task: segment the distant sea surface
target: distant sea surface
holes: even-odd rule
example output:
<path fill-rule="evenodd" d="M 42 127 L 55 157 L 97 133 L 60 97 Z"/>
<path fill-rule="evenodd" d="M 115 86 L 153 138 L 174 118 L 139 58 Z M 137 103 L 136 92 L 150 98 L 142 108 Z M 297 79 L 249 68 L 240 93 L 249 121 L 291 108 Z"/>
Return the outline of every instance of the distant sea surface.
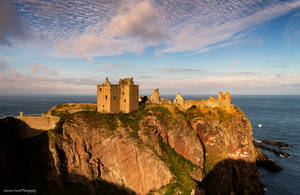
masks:
<path fill-rule="evenodd" d="M 264 139 L 274 141 L 281 141 L 294 146 L 295 147 L 284 151 L 293 155 L 293 157 L 288 159 L 279 157 L 267 151 L 263 151 L 272 158 L 284 169 L 278 173 L 270 172 L 264 169 L 260 169 L 261 178 L 266 188 L 266 194 L 274 195 L 291 194 L 300 194 L 300 96 L 250 96 L 232 96 L 232 103 L 241 108 L 251 122 L 253 129 L 254 138 L 259 140 Z M 7 116 L 17 116 L 21 110 L 26 114 L 36 114 L 45 112 L 55 105 L 65 103 L 96 103 L 96 96 L 0 96 L 0 117 Z M 193 96 L 183 96 L 187 99 L 198 99 L 207 98 L 210 96 Z M 175 96 L 167 96 L 172 100 Z M 262 128 L 258 128 L 258 124 L 262 124 Z"/>

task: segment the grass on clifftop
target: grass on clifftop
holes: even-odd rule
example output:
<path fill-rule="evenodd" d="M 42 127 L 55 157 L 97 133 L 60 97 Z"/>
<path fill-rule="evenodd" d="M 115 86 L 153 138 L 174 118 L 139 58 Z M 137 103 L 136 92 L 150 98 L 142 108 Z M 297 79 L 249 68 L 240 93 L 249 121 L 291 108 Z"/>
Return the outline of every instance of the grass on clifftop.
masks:
<path fill-rule="evenodd" d="M 190 122 L 191 119 L 198 117 L 204 120 L 208 120 L 209 121 L 213 120 L 217 120 L 221 122 L 228 121 L 238 116 L 244 116 L 244 114 L 239 108 L 234 106 L 234 107 L 229 108 L 223 107 L 208 108 L 202 107 L 204 108 L 198 108 L 194 106 L 184 111 L 177 109 L 177 113 L 183 114 L 187 122 Z"/>
<path fill-rule="evenodd" d="M 165 154 L 162 159 L 165 161 L 170 170 L 174 176 L 173 181 L 165 187 L 166 187 L 165 195 L 169 195 L 176 194 L 176 192 L 180 192 L 182 194 L 190 194 L 192 190 L 196 187 L 197 183 L 189 176 L 189 173 L 199 168 L 199 167 L 183 157 L 176 152 L 167 144 L 165 143 L 160 139 L 159 142 L 160 145 Z"/>
<path fill-rule="evenodd" d="M 80 111 L 96 111 L 97 107 L 96 104 L 86 103 L 81 103 L 77 104 L 73 103 L 70 103 L 66 104 L 60 104 L 53 107 L 46 112 L 45 111 L 45 115 L 52 115 L 52 112 L 55 111 L 59 111 L 67 113 L 74 113 Z"/>

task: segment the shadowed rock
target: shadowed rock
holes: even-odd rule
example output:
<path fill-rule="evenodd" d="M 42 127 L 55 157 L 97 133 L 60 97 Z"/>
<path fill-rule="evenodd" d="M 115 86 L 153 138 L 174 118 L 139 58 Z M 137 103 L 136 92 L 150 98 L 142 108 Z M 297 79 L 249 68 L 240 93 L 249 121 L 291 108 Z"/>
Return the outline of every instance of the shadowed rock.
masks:
<path fill-rule="evenodd" d="M 273 159 L 269 158 L 267 155 L 262 152 L 261 152 L 259 148 L 256 148 L 257 155 L 256 164 L 259 166 L 271 171 L 277 172 L 282 170 L 282 168 L 275 163 Z"/>
<path fill-rule="evenodd" d="M 287 143 L 279 142 L 275 142 L 266 140 L 262 140 L 260 141 L 266 144 L 277 146 L 280 148 L 291 148 L 294 146 L 290 145 L 286 144 Z"/>
<path fill-rule="evenodd" d="M 273 152 L 275 155 L 285 158 L 291 158 L 292 156 L 291 154 L 284 152 L 276 150 L 272 148 L 267 147 L 262 144 L 261 144 L 258 142 L 254 140 L 253 143 L 255 146 L 263 149 L 269 151 Z"/>
<path fill-rule="evenodd" d="M 201 183 L 199 183 L 198 188 L 202 189 L 206 193 L 198 193 L 201 194 L 244 194 L 264 194 L 263 188 L 263 184 L 255 181 L 259 181 L 259 176 L 258 172 L 250 171 L 249 170 L 256 169 L 256 165 L 255 162 L 249 162 L 241 160 L 226 159 L 221 161 L 214 166 L 212 170 L 208 173 Z"/>

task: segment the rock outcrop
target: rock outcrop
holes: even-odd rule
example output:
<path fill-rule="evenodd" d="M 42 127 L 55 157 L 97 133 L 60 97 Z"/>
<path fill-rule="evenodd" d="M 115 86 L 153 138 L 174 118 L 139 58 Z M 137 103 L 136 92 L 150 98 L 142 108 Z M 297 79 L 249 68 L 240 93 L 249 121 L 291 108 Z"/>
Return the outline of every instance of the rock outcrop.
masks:
<path fill-rule="evenodd" d="M 23 182 L 41 192 L 47 191 L 49 194 L 66 193 L 70 194 L 75 191 L 80 194 L 130 194 L 134 193 L 139 194 L 225 194 L 263 194 L 263 186 L 260 180 L 256 164 L 257 152 L 253 144 L 252 131 L 250 123 L 242 112 L 237 108 L 233 106 L 229 109 L 224 106 L 215 108 L 202 108 L 196 107 L 185 110 L 182 107 L 170 104 L 162 104 L 158 105 L 148 105 L 141 107 L 136 111 L 126 114 L 103 114 L 92 111 L 77 112 L 73 114 L 67 113 L 59 113 L 61 119 L 56 128 L 34 138 L 16 141 L 20 143 L 13 149 L 17 152 L 20 146 L 24 154 L 30 151 L 30 158 L 26 158 L 21 167 L 28 172 L 33 172 L 26 176 L 35 178 L 20 180 L 19 184 Z M 0 176 L 6 186 L 13 186 L 14 182 L 10 180 L 5 183 L 5 177 L 10 174 L 8 170 Z M 11 130 L 5 127 L 6 122 L 1 120 L 1 135 L 10 136 L 5 134 Z M 10 155 L 1 153 L 1 159 L 6 159 L 6 168 L 12 159 Z M 1 150 L 7 147 L 8 142 L 3 142 Z M 36 166 L 40 162 L 40 169 Z M 37 174 L 40 170 L 42 174 Z"/>

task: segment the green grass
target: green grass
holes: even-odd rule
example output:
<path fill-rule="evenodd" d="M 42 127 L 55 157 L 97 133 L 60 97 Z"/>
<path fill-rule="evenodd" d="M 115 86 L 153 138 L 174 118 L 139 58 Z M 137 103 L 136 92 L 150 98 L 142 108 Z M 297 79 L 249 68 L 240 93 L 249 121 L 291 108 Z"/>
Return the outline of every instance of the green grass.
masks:
<path fill-rule="evenodd" d="M 161 139 L 159 143 L 161 147 L 165 154 L 163 158 L 170 170 L 174 176 L 174 178 L 173 182 L 172 182 L 166 186 L 167 189 L 165 193 L 166 195 L 170 195 L 176 193 L 174 192 L 179 191 L 183 194 L 190 194 L 197 184 L 196 183 L 189 175 L 189 173 L 195 170 L 200 167 L 195 165 L 191 162 L 183 157 L 177 153 L 167 144 L 166 144 Z"/>
<path fill-rule="evenodd" d="M 146 114 L 145 107 L 146 106 L 140 106 L 138 110 L 128 113 L 122 113 L 116 114 L 116 116 L 121 122 L 123 127 L 128 128 L 129 130 L 129 135 L 130 137 L 138 140 L 139 138 L 138 132 L 140 129 L 140 122 L 145 115 Z"/>
<path fill-rule="evenodd" d="M 171 112 L 170 112 L 168 108 L 161 106 L 149 106 L 145 108 L 145 111 L 149 114 L 147 115 L 152 115 L 156 116 L 161 120 L 166 123 L 167 127 L 168 125 L 169 127 L 174 120 L 172 119 L 174 119 Z"/>
<path fill-rule="evenodd" d="M 51 113 L 52 116 L 57 116 L 61 118 L 65 117 L 66 116 L 70 116 L 71 114 L 64 111 L 62 111 L 52 110 Z"/>

